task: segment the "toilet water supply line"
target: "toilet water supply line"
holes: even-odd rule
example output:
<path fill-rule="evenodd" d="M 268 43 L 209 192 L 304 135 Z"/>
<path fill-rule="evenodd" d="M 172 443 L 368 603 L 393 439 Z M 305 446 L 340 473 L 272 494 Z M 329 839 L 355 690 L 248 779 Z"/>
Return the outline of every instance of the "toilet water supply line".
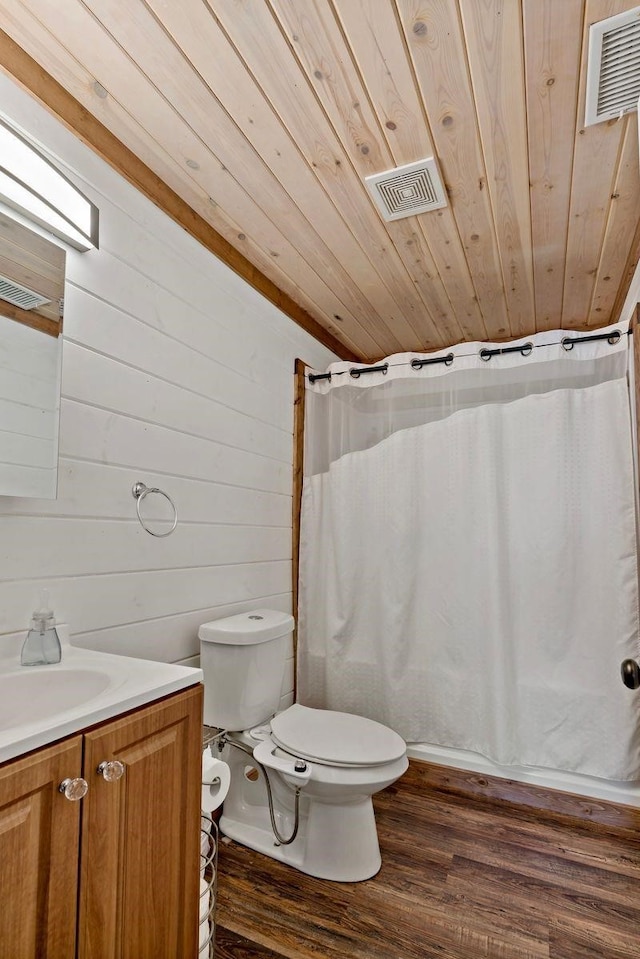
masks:
<path fill-rule="evenodd" d="M 301 787 L 295 787 L 294 811 L 294 824 L 292 833 L 289 838 L 285 838 L 280 834 L 276 824 L 272 792 L 268 774 L 264 765 L 256 759 L 251 748 L 229 737 L 224 730 L 213 741 L 217 742 L 218 751 L 221 752 L 226 744 L 236 747 L 250 756 L 263 772 L 267 789 L 268 804 L 272 831 L 277 841 L 275 845 L 289 845 L 294 841 L 297 835 L 299 826 L 299 800 Z"/>

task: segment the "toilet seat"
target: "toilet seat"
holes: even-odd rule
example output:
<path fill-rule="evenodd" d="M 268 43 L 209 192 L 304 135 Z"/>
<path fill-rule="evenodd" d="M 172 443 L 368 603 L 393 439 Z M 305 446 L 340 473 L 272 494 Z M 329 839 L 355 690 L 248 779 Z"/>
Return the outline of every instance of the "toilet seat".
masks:
<path fill-rule="evenodd" d="M 393 762 L 406 754 L 406 744 L 400 736 L 384 725 L 364 717 L 341 712 L 306 707 L 299 704 L 295 704 L 274 717 L 271 722 L 271 735 L 274 742 L 287 752 L 304 759 L 321 764 L 348 767 L 375 766 Z"/>

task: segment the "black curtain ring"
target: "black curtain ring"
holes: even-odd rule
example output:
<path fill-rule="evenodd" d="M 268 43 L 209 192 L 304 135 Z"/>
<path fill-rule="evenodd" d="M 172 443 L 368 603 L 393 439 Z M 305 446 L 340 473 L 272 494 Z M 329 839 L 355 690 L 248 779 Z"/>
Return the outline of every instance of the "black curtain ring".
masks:
<path fill-rule="evenodd" d="M 484 348 L 479 351 L 479 355 L 482 360 L 486 362 L 490 360 L 492 356 L 492 352 L 485 348 Z"/>
<path fill-rule="evenodd" d="M 562 348 L 566 351 L 571 351 L 574 345 L 573 340 L 568 337 L 564 337 L 561 341 Z"/>
<path fill-rule="evenodd" d="M 615 345 L 620 339 L 621 335 L 620 331 L 616 330 L 607 338 L 607 342 L 611 345 Z"/>
<path fill-rule="evenodd" d="M 520 351 L 520 352 L 523 357 L 531 354 L 533 350 L 533 345 L 531 342 L 524 344 Z"/>
<path fill-rule="evenodd" d="M 449 366 L 453 364 L 454 360 L 454 355 L 453 353 L 449 353 L 444 359 L 443 363 L 444 361 L 445 366 Z"/>

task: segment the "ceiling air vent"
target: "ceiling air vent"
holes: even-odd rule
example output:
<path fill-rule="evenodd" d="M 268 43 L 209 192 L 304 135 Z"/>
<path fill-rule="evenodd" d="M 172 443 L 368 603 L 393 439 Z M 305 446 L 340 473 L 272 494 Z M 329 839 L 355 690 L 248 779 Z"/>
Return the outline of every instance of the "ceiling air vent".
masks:
<path fill-rule="evenodd" d="M 436 160 L 432 157 L 366 177 L 365 182 L 382 216 L 386 221 L 390 221 L 438 209 L 447 206 L 446 195 L 437 169 Z"/>
<path fill-rule="evenodd" d="M 640 7 L 590 25 L 585 125 L 591 125 L 620 116 L 625 113 L 636 109 L 640 92 Z"/>
<path fill-rule="evenodd" d="M 4 276 L 0 275 L 0 298 L 24 310 L 31 310 L 50 303 L 50 300 L 27 288 L 18 284 Z"/>

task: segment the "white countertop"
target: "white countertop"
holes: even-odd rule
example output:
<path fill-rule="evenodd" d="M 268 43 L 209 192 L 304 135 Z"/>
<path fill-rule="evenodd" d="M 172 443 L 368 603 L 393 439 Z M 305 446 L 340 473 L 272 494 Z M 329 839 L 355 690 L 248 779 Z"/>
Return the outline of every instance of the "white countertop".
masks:
<path fill-rule="evenodd" d="M 41 747 L 127 711 L 202 682 L 203 675 L 200 669 L 103 653 L 71 646 L 68 641 L 68 628 L 61 625 L 57 627 L 62 646 L 62 659 L 59 664 L 25 667 L 20 665 L 20 651 L 27 632 L 0 636 L 0 763 Z"/>

